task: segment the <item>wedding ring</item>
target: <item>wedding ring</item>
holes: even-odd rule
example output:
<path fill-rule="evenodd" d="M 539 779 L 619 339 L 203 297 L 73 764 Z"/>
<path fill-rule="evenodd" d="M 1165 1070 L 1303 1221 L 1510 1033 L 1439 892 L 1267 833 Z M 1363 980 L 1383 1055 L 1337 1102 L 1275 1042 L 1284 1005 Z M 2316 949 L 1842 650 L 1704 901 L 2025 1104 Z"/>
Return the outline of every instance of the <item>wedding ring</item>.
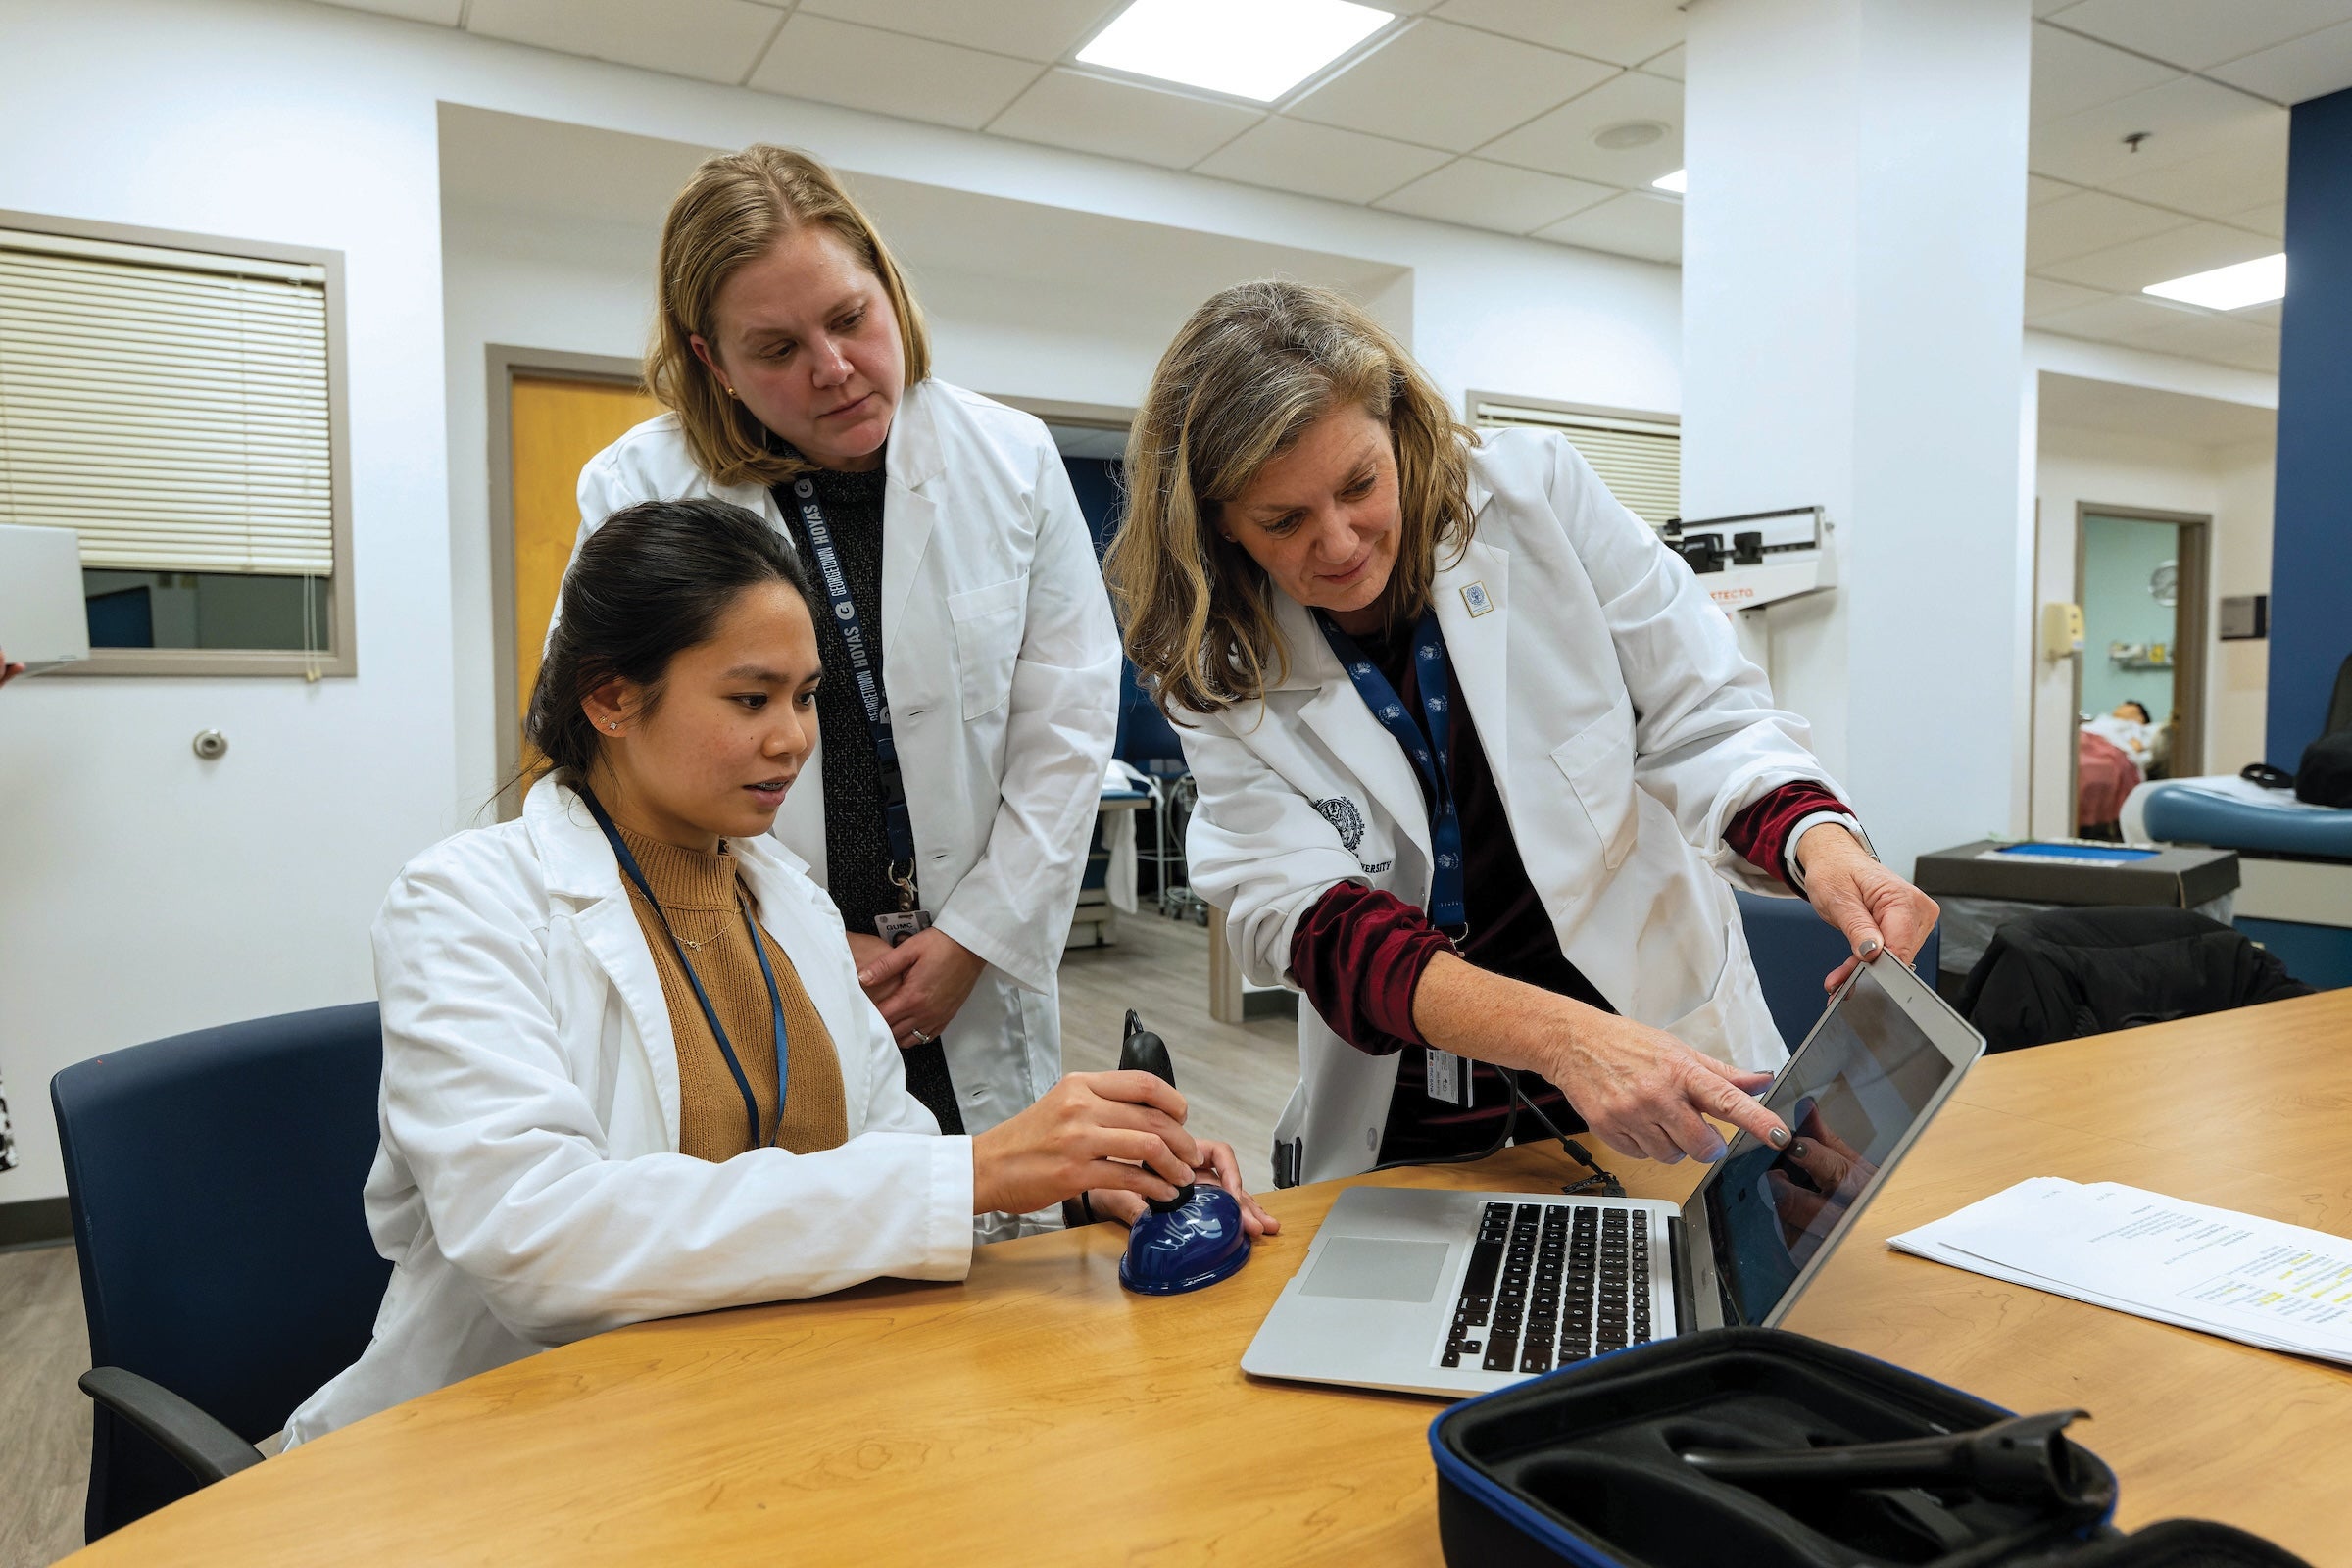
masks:
<path fill-rule="evenodd" d="M 918 1028 L 910 1030 L 912 1041 L 918 1045 L 928 1045 L 934 1042 L 934 1038 Z"/>

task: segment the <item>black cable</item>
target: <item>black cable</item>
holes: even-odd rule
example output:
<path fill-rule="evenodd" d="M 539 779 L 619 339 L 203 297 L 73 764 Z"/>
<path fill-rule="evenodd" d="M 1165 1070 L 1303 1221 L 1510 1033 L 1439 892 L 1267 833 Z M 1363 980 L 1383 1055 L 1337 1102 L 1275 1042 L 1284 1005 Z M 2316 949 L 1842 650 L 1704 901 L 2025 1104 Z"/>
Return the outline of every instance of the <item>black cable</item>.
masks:
<path fill-rule="evenodd" d="M 1561 1145 L 1564 1152 L 1593 1175 L 1562 1188 L 1564 1195 L 1581 1196 L 1596 1192 L 1601 1196 L 1624 1199 L 1626 1192 L 1618 1178 L 1598 1164 L 1582 1145 L 1565 1133 L 1524 1094 L 1513 1071 L 1495 1068 L 1513 1099 L 1496 1140 L 1485 1149 L 1457 1154 L 1383 1161 L 1370 1169 L 1374 1173 L 1393 1169 L 1469 1163 L 1494 1156 L 1509 1145 L 1514 1134 L 1519 1110 L 1526 1109 Z"/>

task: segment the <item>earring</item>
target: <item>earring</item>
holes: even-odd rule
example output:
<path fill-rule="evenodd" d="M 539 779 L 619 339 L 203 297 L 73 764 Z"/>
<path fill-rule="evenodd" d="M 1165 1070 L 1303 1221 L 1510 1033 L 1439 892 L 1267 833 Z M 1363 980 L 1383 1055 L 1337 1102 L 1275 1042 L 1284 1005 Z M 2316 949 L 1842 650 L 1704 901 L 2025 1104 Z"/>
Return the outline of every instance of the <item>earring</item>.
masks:
<path fill-rule="evenodd" d="M 727 385 L 725 388 L 727 394 L 731 400 L 739 400 L 739 394 L 735 388 L 731 385 Z"/>
<path fill-rule="evenodd" d="M 612 720 L 608 720 L 606 726 L 609 731 L 617 731 L 617 721 Z"/>

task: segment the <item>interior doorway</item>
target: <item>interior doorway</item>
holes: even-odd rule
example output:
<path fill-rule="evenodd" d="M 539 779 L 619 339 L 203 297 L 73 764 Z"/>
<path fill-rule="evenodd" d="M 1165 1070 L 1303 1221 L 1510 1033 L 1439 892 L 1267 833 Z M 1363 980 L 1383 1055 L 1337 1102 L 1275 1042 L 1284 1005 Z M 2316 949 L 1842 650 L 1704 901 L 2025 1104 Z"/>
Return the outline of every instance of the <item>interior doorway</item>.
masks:
<path fill-rule="evenodd" d="M 2076 598 L 2084 618 L 2082 655 L 2076 662 L 2076 833 L 2087 837 L 2117 837 L 2123 800 L 2142 781 L 2201 774 L 2205 745 L 2205 664 L 2211 516 L 2083 502 L 2077 509 Z"/>
<path fill-rule="evenodd" d="M 489 352 L 491 519 L 498 767 L 502 784 L 516 777 L 527 756 L 520 726 L 560 587 L 581 522 L 575 493 L 581 467 L 627 429 L 661 412 L 661 406 L 644 390 L 635 361 L 494 346 Z M 520 791 L 506 783 L 497 802 L 501 820 L 519 814 Z"/>

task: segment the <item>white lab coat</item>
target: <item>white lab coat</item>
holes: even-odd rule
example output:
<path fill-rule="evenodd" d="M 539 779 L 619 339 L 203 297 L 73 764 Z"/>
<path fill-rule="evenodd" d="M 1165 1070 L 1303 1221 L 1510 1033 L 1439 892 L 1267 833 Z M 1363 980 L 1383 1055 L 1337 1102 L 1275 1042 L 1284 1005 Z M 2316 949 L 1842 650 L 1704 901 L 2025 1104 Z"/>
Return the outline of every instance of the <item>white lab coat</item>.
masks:
<path fill-rule="evenodd" d="M 1475 536 L 1457 562 L 1442 549 L 1433 599 L 1457 680 L 1499 788 L 1519 852 L 1567 956 L 1619 1010 L 1743 1067 L 1771 1067 L 1786 1056 L 1750 962 L 1731 887 L 1784 891 L 1723 845 L 1725 825 L 1740 808 L 1781 784 L 1807 778 L 1837 791 L 1806 747 L 1806 722 L 1773 707 L 1764 675 L 1739 654 L 1732 631 L 1683 563 L 1614 499 L 1570 443 L 1552 432 L 1494 431 L 1470 455 Z M 1364 704 L 1305 610 L 1277 595 L 1290 668 L 1262 700 L 1178 726 L 1200 793 L 1187 843 L 1193 888 L 1228 911 L 1232 949 L 1250 982 L 1292 984 L 1287 958 L 1296 923 L 1335 883 L 1358 881 L 1426 908 L 1432 872 L 1427 814 L 1412 764 Z M 1299 1011 L 1301 1080 L 1277 1126 L 1277 1145 L 1299 1139 L 1302 1181 L 1354 1175 L 1374 1163 L 1398 1060 L 1355 1051 L 1305 1005 Z"/>
<path fill-rule="evenodd" d="M 892 1035 L 858 986 L 835 907 L 788 853 L 764 839 L 732 841 L 762 925 L 791 961 L 832 1039 L 843 1076 L 849 1142 L 809 1155 L 763 1148 L 718 1163 L 681 1154 L 675 1043 L 659 975 L 608 841 L 572 790 L 543 778 L 528 794 L 521 819 L 455 835 L 413 859 L 393 885 L 372 931 L 384 1043 L 379 1151 L 364 1192 L 370 1233 L 395 1267 L 367 1350 L 289 1418 L 292 1444 L 542 1348 L 650 1318 L 827 1293 L 875 1277 L 962 1279 L 973 1247 L 971 1140 L 940 1137 L 932 1114 L 907 1093 Z"/>
<path fill-rule="evenodd" d="M 986 1131 L 1034 1102 L 1061 1075 L 1056 969 L 1068 934 L 1116 726 L 1120 647 L 1089 533 L 1053 440 L 1037 418 L 933 378 L 906 393 L 887 447 L 880 637 L 889 706 L 908 793 L 922 902 L 941 929 L 990 964 L 942 1040 L 966 1130 Z M 714 485 L 694 464 L 672 414 L 638 425 L 585 466 L 578 486 L 583 541 L 612 513 L 637 501 L 711 496 L 748 508 L 793 539 L 768 490 L 756 484 Z M 790 794 L 772 831 L 825 882 L 821 743 L 808 763 L 812 784 Z"/>

